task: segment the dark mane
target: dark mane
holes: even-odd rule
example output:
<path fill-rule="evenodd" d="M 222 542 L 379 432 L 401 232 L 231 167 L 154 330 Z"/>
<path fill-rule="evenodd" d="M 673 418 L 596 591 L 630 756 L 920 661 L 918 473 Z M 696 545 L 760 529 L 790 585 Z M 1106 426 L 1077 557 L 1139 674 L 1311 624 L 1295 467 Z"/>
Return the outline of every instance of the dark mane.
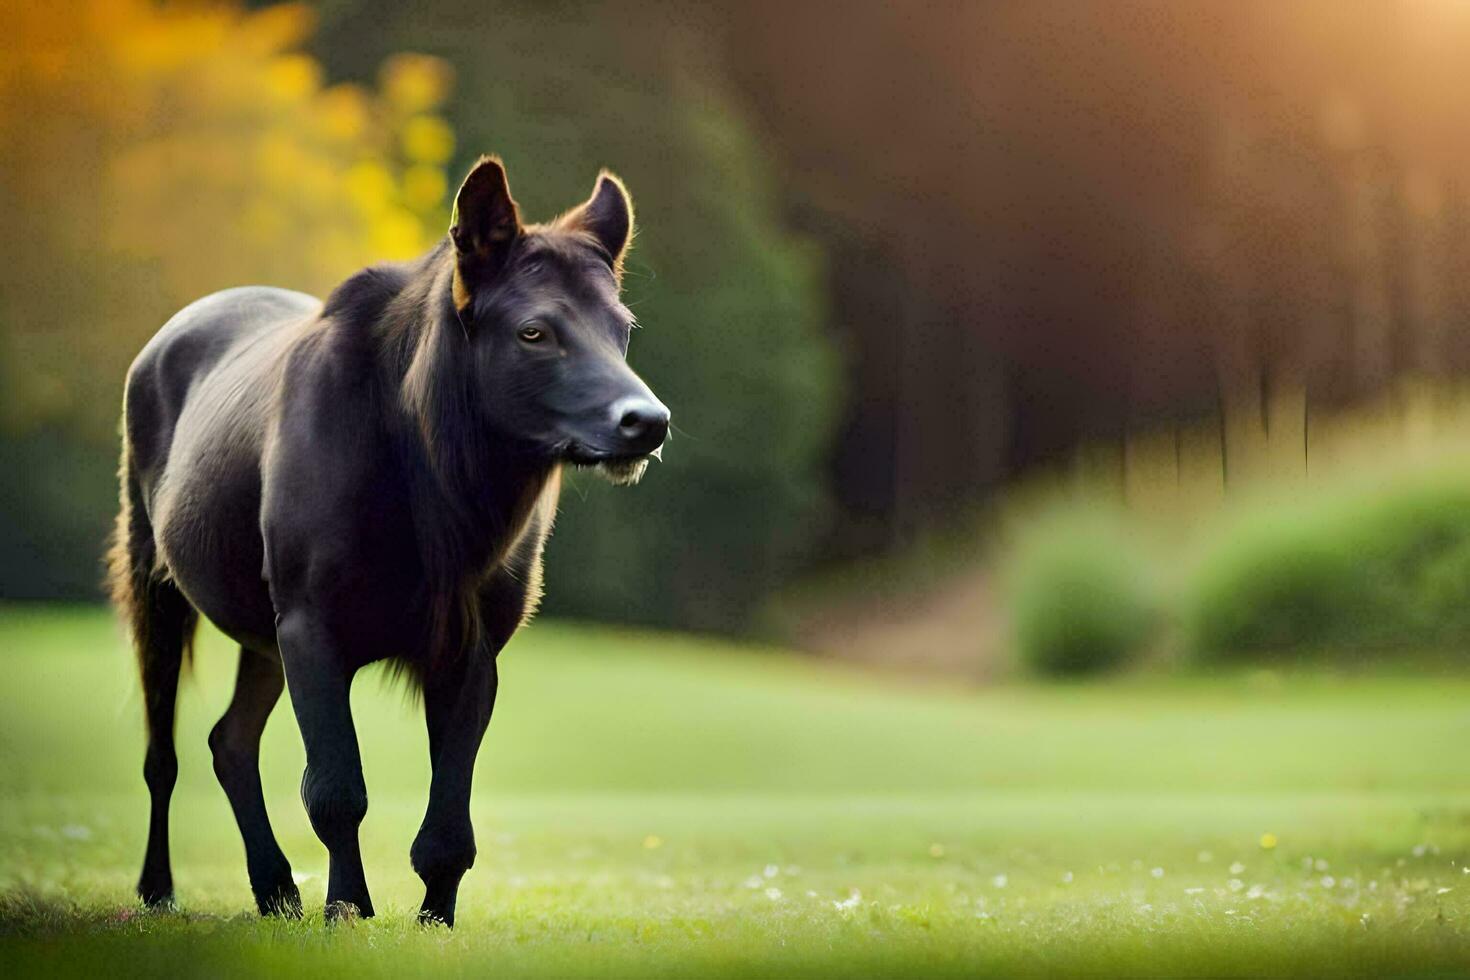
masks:
<path fill-rule="evenodd" d="M 484 629 L 477 595 L 486 574 L 507 554 L 550 469 L 487 429 L 474 412 L 473 365 L 466 327 L 451 302 L 452 246 L 447 237 L 422 257 L 408 262 L 379 264 L 359 271 L 334 288 L 320 316 L 337 328 L 368 336 L 380 354 L 386 420 L 409 495 L 422 574 L 421 593 L 430 611 L 422 645 L 429 655 L 411 658 L 411 675 L 431 668 L 433 658 L 463 653 L 480 641 Z"/>
<path fill-rule="evenodd" d="M 389 302 L 403 290 L 413 277 L 417 266 L 423 263 L 421 259 L 411 263 L 382 263 L 362 269 L 350 276 L 334 288 L 324 303 L 322 316 L 355 322 L 374 321 L 380 316 Z"/>

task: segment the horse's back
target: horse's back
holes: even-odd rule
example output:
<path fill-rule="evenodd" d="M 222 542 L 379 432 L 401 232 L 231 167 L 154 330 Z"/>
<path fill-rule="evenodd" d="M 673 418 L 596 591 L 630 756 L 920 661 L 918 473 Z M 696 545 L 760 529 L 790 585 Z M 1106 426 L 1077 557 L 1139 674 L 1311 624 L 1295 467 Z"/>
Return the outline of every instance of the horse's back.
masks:
<path fill-rule="evenodd" d="M 129 371 L 125 413 L 130 472 L 148 512 L 160 556 L 169 573 L 197 608 L 237 638 L 267 640 L 272 630 L 269 599 L 261 580 L 262 548 L 259 535 L 260 455 L 286 351 L 291 341 L 320 309 L 320 301 L 301 293 L 263 287 L 248 287 L 212 294 L 179 311 L 147 344 Z"/>
<path fill-rule="evenodd" d="M 174 315 L 146 344 L 128 371 L 125 423 L 136 476 L 146 488 L 165 466 L 177 423 L 193 390 L 217 367 L 286 324 L 312 314 L 321 304 L 314 298 L 298 292 L 264 287 L 244 287 L 215 293 L 198 300 Z"/>

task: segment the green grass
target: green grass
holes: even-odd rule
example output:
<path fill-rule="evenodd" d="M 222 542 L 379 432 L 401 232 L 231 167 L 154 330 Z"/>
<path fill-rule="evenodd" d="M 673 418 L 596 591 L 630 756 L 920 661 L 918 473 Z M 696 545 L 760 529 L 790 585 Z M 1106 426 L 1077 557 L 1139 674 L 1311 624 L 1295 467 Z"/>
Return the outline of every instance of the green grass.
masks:
<path fill-rule="evenodd" d="M 320 918 L 325 858 L 296 797 L 303 753 L 284 704 L 267 731 L 263 766 L 268 805 L 313 914 L 296 923 L 254 917 L 238 837 L 212 774 L 203 736 L 228 699 L 234 653 L 211 632 L 182 696 L 179 736 L 182 773 L 174 807 L 174 862 L 180 912 L 143 914 L 131 898 L 146 823 L 139 701 L 119 632 L 102 610 L 0 607 L 0 973 L 9 976 L 303 974 L 389 976 L 427 972 L 482 976 L 986 973 L 1201 975 L 1470 972 L 1470 679 L 1268 674 L 1131 678 L 1105 685 L 1013 686 L 976 691 L 931 688 L 703 640 L 537 623 L 503 656 L 501 701 L 480 761 L 475 806 L 481 859 L 465 881 L 455 932 L 412 924 L 420 892 L 406 855 L 424 805 L 428 765 L 418 709 L 370 676 L 354 692 L 371 802 L 362 842 L 379 918 L 330 928 Z"/>

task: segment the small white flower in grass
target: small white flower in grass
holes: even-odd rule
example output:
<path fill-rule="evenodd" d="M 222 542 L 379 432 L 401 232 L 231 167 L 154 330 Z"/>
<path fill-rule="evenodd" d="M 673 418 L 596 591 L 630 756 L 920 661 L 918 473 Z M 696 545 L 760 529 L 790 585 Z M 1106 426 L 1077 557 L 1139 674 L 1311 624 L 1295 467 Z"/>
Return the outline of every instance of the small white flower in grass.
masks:
<path fill-rule="evenodd" d="M 745 880 L 744 884 L 747 889 L 756 889 L 764 886 L 764 879 L 759 875 L 752 875 Z"/>
<path fill-rule="evenodd" d="M 851 889 L 848 899 L 840 901 L 833 901 L 834 908 L 844 911 L 854 909 L 861 903 L 862 897 L 860 891 L 856 889 Z"/>
<path fill-rule="evenodd" d="M 814 890 L 807 890 L 806 893 L 807 897 L 812 898 L 816 898 L 818 893 Z"/>
<path fill-rule="evenodd" d="M 1423 857 L 1426 852 L 1427 848 L 1425 844 L 1420 844 L 1413 847 L 1412 852 L 1413 856 L 1417 858 L 1419 857 Z"/>
<path fill-rule="evenodd" d="M 1204 889 L 1201 887 L 1192 887 L 1184 889 L 1184 893 L 1188 895 L 1197 895 L 1203 893 Z"/>
<path fill-rule="evenodd" d="M 782 892 L 780 888 L 772 886 L 765 889 L 765 894 L 767 898 L 773 901 L 780 900 L 782 897 Z"/>
<path fill-rule="evenodd" d="M 92 835 L 92 831 L 89 827 L 78 824 L 69 824 L 61 827 L 60 832 L 63 837 L 72 840 L 85 841 L 91 839 Z"/>
<path fill-rule="evenodd" d="M 997 874 L 992 879 L 993 886 L 997 888 L 1005 888 L 1008 884 L 1008 876 L 1004 874 Z"/>
<path fill-rule="evenodd" d="M 1211 863 L 1213 860 L 1213 854 L 1207 850 L 1203 850 L 1197 853 L 1197 861 L 1200 863 Z"/>
<path fill-rule="evenodd" d="M 292 873 L 293 883 L 300 885 L 317 878 L 317 874 L 296 871 Z"/>
<path fill-rule="evenodd" d="M 1163 867 L 1154 867 L 1150 872 L 1151 876 L 1157 879 L 1164 877 L 1165 871 Z"/>
<path fill-rule="evenodd" d="M 1327 860 L 1318 858 L 1314 863 L 1315 870 L 1319 872 L 1326 872 L 1329 868 L 1329 864 Z"/>
<path fill-rule="evenodd" d="M 1237 878 L 1231 878 L 1227 884 L 1231 892 L 1237 892 L 1241 890 L 1245 887 L 1243 881 Z"/>
<path fill-rule="evenodd" d="M 1071 884 L 1074 880 L 1073 872 L 1067 871 L 1063 873 L 1061 880 L 1065 884 Z"/>
<path fill-rule="evenodd" d="M 981 921 L 987 921 L 991 920 L 991 915 L 986 912 L 982 911 L 975 913 L 974 918 Z"/>
<path fill-rule="evenodd" d="M 779 866 L 775 864 L 767 864 L 763 870 L 764 877 L 768 879 L 776 877 L 780 872 Z"/>
<path fill-rule="evenodd" d="M 1137 911 L 1140 913 L 1147 913 L 1153 911 L 1153 905 L 1145 903 L 1138 906 Z"/>
<path fill-rule="evenodd" d="M 1246 897 L 1253 900 L 1261 898 L 1265 894 L 1265 890 L 1263 886 L 1259 884 L 1252 884 L 1246 892 Z"/>
<path fill-rule="evenodd" d="M 1229 870 L 1232 875 L 1239 875 L 1245 871 L 1245 865 L 1237 860 L 1230 865 Z"/>
<path fill-rule="evenodd" d="M 1436 892 L 1437 895 L 1443 895 L 1448 893 L 1454 890 L 1450 887 L 1439 887 Z"/>
<path fill-rule="evenodd" d="M 1323 888 L 1330 889 L 1334 888 L 1336 885 L 1336 881 L 1334 877 L 1330 875 L 1325 875 L 1320 878 L 1320 883 Z"/>
<path fill-rule="evenodd" d="M 1232 908 L 1224 909 L 1224 914 L 1227 916 L 1234 916 L 1237 914 L 1236 910 Z"/>

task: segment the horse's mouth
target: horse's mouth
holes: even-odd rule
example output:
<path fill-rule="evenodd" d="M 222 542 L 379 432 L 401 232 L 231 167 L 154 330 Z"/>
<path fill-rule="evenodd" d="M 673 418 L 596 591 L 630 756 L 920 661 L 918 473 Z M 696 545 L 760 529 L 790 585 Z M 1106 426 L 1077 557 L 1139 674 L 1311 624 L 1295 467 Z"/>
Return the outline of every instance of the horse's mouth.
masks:
<path fill-rule="evenodd" d="M 603 461 L 595 465 L 595 472 L 614 486 L 629 486 L 638 483 L 647 468 L 651 454 L 639 457 L 625 458 Z"/>
<path fill-rule="evenodd" d="M 617 455 L 589 449 L 579 445 L 572 445 L 565 453 L 566 460 L 576 466 L 593 469 L 602 478 L 615 485 L 624 486 L 636 484 L 642 478 L 651 459 L 661 459 L 662 446 L 647 454 L 633 455 Z"/>

